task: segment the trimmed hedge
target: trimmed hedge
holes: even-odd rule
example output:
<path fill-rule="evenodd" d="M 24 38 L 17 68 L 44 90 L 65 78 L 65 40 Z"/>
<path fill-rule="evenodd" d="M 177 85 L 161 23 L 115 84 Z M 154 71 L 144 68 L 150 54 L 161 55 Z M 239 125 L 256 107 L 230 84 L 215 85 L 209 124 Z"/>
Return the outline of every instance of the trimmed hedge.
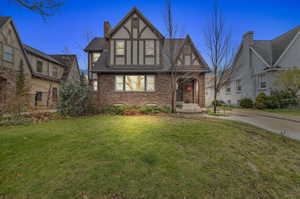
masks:
<path fill-rule="evenodd" d="M 253 100 L 249 98 L 244 98 L 240 100 L 240 104 L 239 105 L 244 108 L 253 108 Z"/>
<path fill-rule="evenodd" d="M 102 112 L 106 114 L 119 115 L 130 115 L 149 114 L 167 113 L 171 112 L 171 108 L 166 106 L 162 107 L 156 106 L 149 106 L 151 105 L 146 106 L 132 105 L 114 105 L 116 106 L 110 105 L 112 106 L 108 106 L 103 109 Z"/>

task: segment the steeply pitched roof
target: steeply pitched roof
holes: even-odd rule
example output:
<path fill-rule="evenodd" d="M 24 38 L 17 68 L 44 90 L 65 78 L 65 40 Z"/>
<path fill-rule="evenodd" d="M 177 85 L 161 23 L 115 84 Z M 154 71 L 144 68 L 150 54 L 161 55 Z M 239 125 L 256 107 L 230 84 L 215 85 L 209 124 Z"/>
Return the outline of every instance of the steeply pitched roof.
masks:
<path fill-rule="evenodd" d="M 56 63 L 56 64 L 64 66 L 64 64 L 55 59 L 49 55 L 43 52 L 36 49 L 25 44 L 23 44 L 24 48 L 26 52 L 34 55 L 47 60 L 51 62 Z"/>
<path fill-rule="evenodd" d="M 105 38 L 97 37 L 93 39 L 84 50 L 84 51 L 88 52 L 89 51 L 102 51 L 104 49 L 108 48 L 108 43 L 106 39 Z"/>
<path fill-rule="evenodd" d="M 62 78 L 62 80 L 66 80 L 69 74 L 74 63 L 75 63 L 78 71 L 80 73 L 79 67 L 77 59 L 77 56 L 73 54 L 59 54 L 54 55 L 48 55 L 55 59 L 59 61 L 59 62 L 64 64 L 65 66 L 64 72 Z"/>
<path fill-rule="evenodd" d="M 277 37 L 272 40 L 254 40 L 253 43 L 252 47 L 256 50 L 267 63 L 272 66 L 277 62 L 280 57 L 284 52 L 293 40 L 297 34 L 300 30 L 300 26 L 298 26 L 293 29 Z"/>
<path fill-rule="evenodd" d="M 0 28 L 10 19 L 12 18 L 10 17 L 0 17 Z"/>
<path fill-rule="evenodd" d="M 272 48 L 272 41 L 268 40 L 254 40 L 253 44 L 253 48 L 257 51 L 266 62 L 271 65 L 273 63 Z"/>
<path fill-rule="evenodd" d="M 300 26 L 298 26 L 293 29 L 272 40 L 272 48 L 273 60 L 273 64 L 277 63 L 276 62 L 288 46 L 292 41 L 296 35 L 300 30 Z"/>

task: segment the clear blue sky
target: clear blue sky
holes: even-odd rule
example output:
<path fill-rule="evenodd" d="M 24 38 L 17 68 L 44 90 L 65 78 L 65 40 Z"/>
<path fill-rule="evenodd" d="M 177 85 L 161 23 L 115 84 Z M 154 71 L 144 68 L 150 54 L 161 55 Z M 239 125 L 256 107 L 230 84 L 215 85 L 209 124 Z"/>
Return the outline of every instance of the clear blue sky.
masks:
<path fill-rule="evenodd" d="M 65 5 L 61 7 L 56 15 L 48 18 L 46 22 L 37 14 L 18 6 L 11 0 L 0 0 L 0 16 L 12 16 L 17 27 L 19 33 L 23 42 L 47 53 L 52 54 L 63 53 L 63 49 L 67 47 L 71 53 L 76 53 L 79 57 L 80 67 L 85 70 L 86 66 L 85 55 L 81 49 L 87 45 L 86 36 L 88 32 L 96 36 L 103 36 L 103 21 L 108 20 L 114 26 L 134 6 L 141 10 L 144 14 L 163 34 L 165 33 L 163 18 L 165 0 L 153 0 L 149 1 L 139 0 L 66 0 Z M 271 39 L 286 31 L 296 26 L 300 25 L 300 0 L 220 0 L 220 4 L 228 26 L 231 28 L 235 45 L 238 45 L 244 32 L 251 30 L 255 31 L 255 39 Z M 180 28 L 182 33 L 186 34 L 190 34 L 192 38 L 204 57 L 206 57 L 203 35 L 203 31 L 207 18 L 212 6 L 212 0 L 173 0 L 176 21 Z"/>

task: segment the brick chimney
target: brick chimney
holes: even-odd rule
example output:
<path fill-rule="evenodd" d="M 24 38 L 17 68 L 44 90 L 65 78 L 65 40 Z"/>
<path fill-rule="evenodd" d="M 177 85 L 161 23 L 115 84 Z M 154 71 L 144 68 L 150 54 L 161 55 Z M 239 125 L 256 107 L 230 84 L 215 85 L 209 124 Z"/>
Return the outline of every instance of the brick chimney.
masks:
<path fill-rule="evenodd" d="M 254 37 L 254 31 L 250 31 L 246 32 L 243 36 L 244 41 L 245 41 L 250 45 L 254 44 L 253 43 Z"/>
<path fill-rule="evenodd" d="M 111 30 L 111 26 L 109 22 L 107 21 L 105 21 L 104 24 L 104 37 L 106 37 L 110 31 Z"/>

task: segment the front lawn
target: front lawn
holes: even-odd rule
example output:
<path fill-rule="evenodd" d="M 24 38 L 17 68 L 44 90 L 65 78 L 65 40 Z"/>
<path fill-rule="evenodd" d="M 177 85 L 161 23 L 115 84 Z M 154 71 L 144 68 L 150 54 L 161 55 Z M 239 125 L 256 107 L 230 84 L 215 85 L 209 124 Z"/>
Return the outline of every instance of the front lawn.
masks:
<path fill-rule="evenodd" d="M 284 114 L 292 116 L 300 116 L 300 109 L 268 109 L 266 110 L 262 110 L 264 111 L 274 113 L 280 114 Z"/>
<path fill-rule="evenodd" d="M 203 198 L 207 199 L 260 198 L 268 199 L 274 198 L 285 199 L 300 198 L 300 142 L 290 140 L 247 125 L 229 121 L 213 120 L 189 120 L 164 117 L 140 116 L 123 117 L 119 116 L 99 116 L 89 118 L 52 121 L 35 125 L 0 128 L 0 198 L 46 198 L 64 199 L 68 198 L 99 199 L 129 199 L 142 198 L 165 199 L 169 198 L 180 199 Z"/>

